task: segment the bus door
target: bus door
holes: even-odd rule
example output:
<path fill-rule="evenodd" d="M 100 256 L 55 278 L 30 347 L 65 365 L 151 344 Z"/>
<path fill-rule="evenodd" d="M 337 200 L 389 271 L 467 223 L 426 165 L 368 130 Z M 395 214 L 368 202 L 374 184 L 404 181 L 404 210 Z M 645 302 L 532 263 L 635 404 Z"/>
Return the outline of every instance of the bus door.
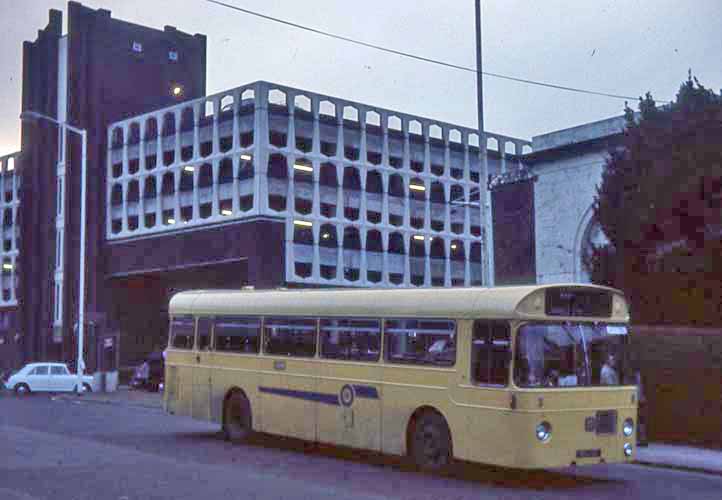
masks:
<path fill-rule="evenodd" d="M 264 363 L 259 389 L 262 417 L 262 432 L 289 436 L 307 440 L 316 440 L 316 425 L 315 410 L 319 395 L 316 391 L 316 362 L 312 359 L 315 354 L 316 344 L 316 320 L 305 318 L 271 318 L 264 319 Z"/>
<path fill-rule="evenodd" d="M 319 364 L 318 391 L 323 397 L 317 406 L 318 440 L 322 442 L 338 444 L 351 447 L 375 450 L 381 450 L 381 399 L 380 368 L 377 364 L 380 350 L 380 321 L 367 319 L 333 319 L 320 319 L 320 342 L 321 356 L 328 361 Z"/>
<path fill-rule="evenodd" d="M 196 349 L 194 361 L 196 365 L 192 371 L 192 400 L 191 413 L 193 418 L 204 420 L 209 420 L 211 416 L 210 413 L 211 403 L 210 399 L 211 393 L 211 370 L 209 367 L 212 363 L 210 350 L 211 346 L 212 318 L 199 318 L 197 324 L 197 331 L 195 347 Z"/>

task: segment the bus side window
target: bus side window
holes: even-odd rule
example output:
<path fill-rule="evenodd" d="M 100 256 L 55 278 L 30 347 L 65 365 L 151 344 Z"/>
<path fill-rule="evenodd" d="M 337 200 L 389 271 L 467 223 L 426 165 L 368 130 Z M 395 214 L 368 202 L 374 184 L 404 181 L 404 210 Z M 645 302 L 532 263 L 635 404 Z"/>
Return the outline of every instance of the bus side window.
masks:
<path fill-rule="evenodd" d="M 177 349 L 192 349 L 194 336 L 195 322 L 192 316 L 178 316 L 173 318 L 172 318 L 170 327 L 171 347 Z"/>
<path fill-rule="evenodd" d="M 510 336 L 508 322 L 477 320 L 473 324 L 472 347 L 472 375 L 472 380 L 476 383 L 481 384 L 505 386 L 508 384 L 508 368 L 511 357 L 510 344 Z"/>
<path fill-rule="evenodd" d="M 207 317 L 199 317 L 197 324 L 197 335 L 196 348 L 201 351 L 206 351 L 211 349 L 211 331 L 213 320 Z"/>
<path fill-rule="evenodd" d="M 260 318 L 254 317 L 222 316 L 215 318 L 214 329 L 214 342 L 216 351 L 255 354 L 259 353 L 259 342 L 261 326 Z"/>
<path fill-rule="evenodd" d="M 271 317 L 265 319 L 264 325 L 266 342 L 264 346 L 266 354 L 285 355 L 299 357 L 314 357 L 316 348 L 316 330 L 317 323 L 315 319 L 291 317 Z"/>
<path fill-rule="evenodd" d="M 321 355 L 326 358 L 362 361 L 378 361 L 380 348 L 381 327 L 380 320 L 374 319 L 355 319 L 321 318 L 320 323 L 321 347 Z"/>

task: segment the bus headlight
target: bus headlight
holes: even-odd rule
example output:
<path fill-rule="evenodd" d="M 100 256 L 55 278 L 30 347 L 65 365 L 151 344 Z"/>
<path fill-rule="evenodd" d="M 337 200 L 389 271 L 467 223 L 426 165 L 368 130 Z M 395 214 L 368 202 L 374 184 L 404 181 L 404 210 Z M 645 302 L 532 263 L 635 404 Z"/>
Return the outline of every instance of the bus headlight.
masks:
<path fill-rule="evenodd" d="M 551 424 L 545 421 L 537 425 L 536 430 L 536 436 L 540 441 L 545 442 L 549 440 L 551 436 L 551 430 L 552 432 Z"/>
<path fill-rule="evenodd" d="M 632 454 L 632 445 L 629 443 L 625 443 L 623 447 L 624 453 L 624 454 L 626 457 L 630 457 Z"/>
<path fill-rule="evenodd" d="M 634 424 L 633 419 L 629 418 L 624 421 L 622 429 L 624 436 L 629 437 L 631 436 L 634 430 Z"/>

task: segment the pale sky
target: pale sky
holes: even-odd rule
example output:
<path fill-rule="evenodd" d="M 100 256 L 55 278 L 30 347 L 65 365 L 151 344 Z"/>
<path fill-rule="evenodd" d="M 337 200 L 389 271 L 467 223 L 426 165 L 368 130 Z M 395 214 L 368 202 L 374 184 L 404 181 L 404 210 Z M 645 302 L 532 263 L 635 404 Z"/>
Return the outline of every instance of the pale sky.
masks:
<path fill-rule="evenodd" d="M 703 84 L 718 91 L 722 86 L 722 0 L 483 0 L 484 69 L 491 72 L 604 92 L 634 96 L 650 91 L 659 99 L 672 99 L 690 67 Z M 213 93 L 258 80 L 265 80 L 476 128 L 475 75 L 415 61 L 334 40 L 256 18 L 199 0 L 84 0 L 86 6 L 111 9 L 113 17 L 161 29 L 168 24 L 188 33 L 202 33 L 208 36 L 208 92 Z M 224 0 L 238 6 L 390 48 L 473 67 L 475 62 L 474 0 L 303 0 Z M 625 101 L 543 88 L 484 77 L 486 131 L 524 138 L 621 114 Z M 18 150 L 21 89 L 22 41 L 35 39 L 37 30 L 46 25 L 50 7 L 66 11 L 65 0 L 0 0 L 0 68 L 0 155 Z"/>

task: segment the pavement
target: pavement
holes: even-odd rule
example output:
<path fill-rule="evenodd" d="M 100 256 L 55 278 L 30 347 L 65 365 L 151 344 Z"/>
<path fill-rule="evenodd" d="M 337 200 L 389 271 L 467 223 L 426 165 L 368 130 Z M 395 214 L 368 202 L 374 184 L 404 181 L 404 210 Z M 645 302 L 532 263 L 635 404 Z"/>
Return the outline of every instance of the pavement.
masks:
<path fill-rule="evenodd" d="M 645 466 L 656 467 L 718 475 L 722 475 L 722 450 L 717 450 L 683 445 L 656 443 L 649 443 L 649 445 L 637 448 L 637 463 Z M 89 393 L 79 396 L 66 394 L 54 396 L 57 398 L 103 404 L 115 404 L 158 409 L 162 409 L 162 393 L 155 393 L 142 390 L 133 390 L 126 386 L 120 386 L 118 391 L 111 393 Z"/>

